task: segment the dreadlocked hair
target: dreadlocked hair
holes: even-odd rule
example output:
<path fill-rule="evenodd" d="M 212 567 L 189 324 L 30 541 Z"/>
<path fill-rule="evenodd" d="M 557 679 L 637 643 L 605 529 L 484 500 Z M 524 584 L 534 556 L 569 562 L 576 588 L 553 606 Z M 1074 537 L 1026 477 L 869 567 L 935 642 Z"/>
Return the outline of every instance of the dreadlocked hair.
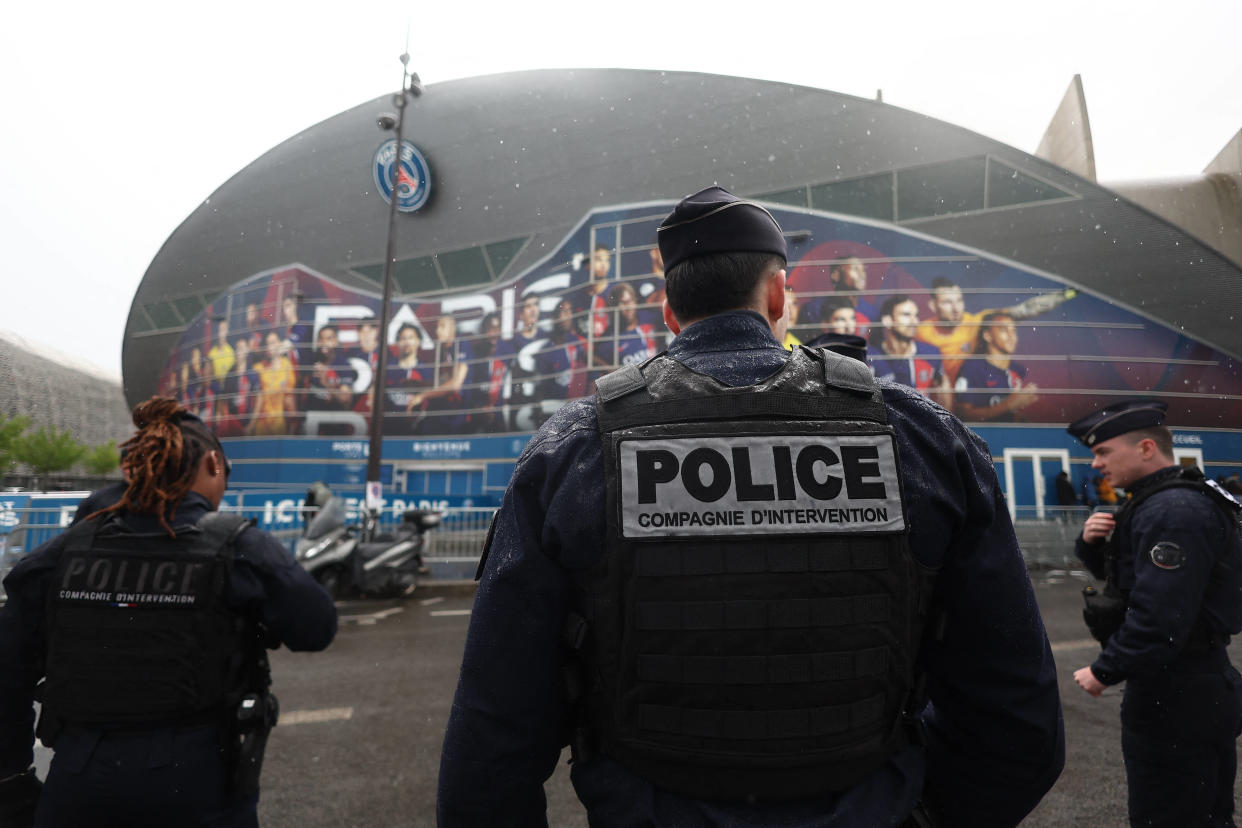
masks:
<path fill-rule="evenodd" d="M 132 421 L 139 431 L 123 444 L 124 454 L 122 469 L 129 484 L 124 496 L 115 504 L 92 514 L 88 519 L 110 512 L 129 511 L 155 515 L 170 535 L 175 537 L 175 531 L 169 522 L 177 506 L 189 492 L 195 481 L 202 460 L 211 450 L 223 451 L 218 441 L 200 420 L 174 398 L 154 396 L 135 407 L 132 412 Z"/>

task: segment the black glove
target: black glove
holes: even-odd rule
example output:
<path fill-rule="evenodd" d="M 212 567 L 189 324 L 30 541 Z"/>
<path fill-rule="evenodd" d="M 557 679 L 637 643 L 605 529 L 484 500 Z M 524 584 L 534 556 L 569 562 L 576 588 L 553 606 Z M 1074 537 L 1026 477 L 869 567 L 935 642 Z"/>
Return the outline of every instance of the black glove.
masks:
<path fill-rule="evenodd" d="M 0 828 L 28 828 L 34 824 L 34 818 L 42 786 L 36 775 L 33 767 L 23 772 L 0 781 Z"/>

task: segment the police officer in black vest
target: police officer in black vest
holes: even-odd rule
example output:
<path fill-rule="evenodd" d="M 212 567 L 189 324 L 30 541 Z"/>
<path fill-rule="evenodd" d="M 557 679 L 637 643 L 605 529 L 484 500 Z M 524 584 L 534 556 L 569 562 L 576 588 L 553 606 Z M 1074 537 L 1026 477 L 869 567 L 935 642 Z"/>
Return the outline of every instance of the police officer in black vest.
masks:
<path fill-rule="evenodd" d="M 486 543 L 480 583 L 441 760 L 438 818 L 444 826 L 546 825 L 543 785 L 569 743 L 572 781 L 593 825 L 761 826 L 1016 825 L 1054 782 L 1063 764 L 1064 742 L 1055 668 L 987 447 L 947 412 L 909 388 L 877 381 L 863 362 L 819 349 L 785 350 L 785 237 L 769 211 L 714 186 L 684 199 L 659 227 L 658 244 L 667 268 L 666 323 L 677 336 L 665 353 L 599 380 L 595 399 L 569 402 L 536 433 L 519 461 Z"/>
<path fill-rule="evenodd" d="M 1107 687 L 1126 681 L 1121 710 L 1123 756 L 1127 771 L 1129 816 L 1132 826 L 1232 826 L 1237 734 L 1242 726 L 1242 683 L 1225 650 L 1231 635 L 1242 631 L 1242 542 L 1238 528 L 1239 503 L 1196 468 L 1175 465 L 1171 432 L 1163 425 L 1167 404 L 1158 401 L 1136 400 L 1110 405 L 1071 424 L 1067 430 L 1094 453 L 1092 468 L 1129 495 L 1115 516 L 1099 510 L 1087 518 L 1075 551 L 1097 578 L 1107 580 L 1103 589 L 1086 588 L 1085 619 L 1103 648 L 1093 663 L 1074 672 L 1075 681 L 1088 693 L 1098 697 Z"/>
<path fill-rule="evenodd" d="M 238 516 L 218 513 L 230 466 L 219 442 L 206 426 L 172 398 L 153 398 L 133 409 L 137 434 L 126 443 L 125 471 L 129 486 L 117 503 L 92 515 L 23 558 L 4 580 L 9 602 L 0 610 L 0 824 L 43 826 L 257 826 L 258 776 L 266 737 L 277 716 L 275 697 L 270 694 L 266 650 L 282 643 L 295 650 L 322 650 L 334 639 L 337 621 L 332 601 L 276 540 Z M 36 733 L 55 753 L 42 793 L 31 766 L 34 729 L 33 699 L 43 702 Z"/>

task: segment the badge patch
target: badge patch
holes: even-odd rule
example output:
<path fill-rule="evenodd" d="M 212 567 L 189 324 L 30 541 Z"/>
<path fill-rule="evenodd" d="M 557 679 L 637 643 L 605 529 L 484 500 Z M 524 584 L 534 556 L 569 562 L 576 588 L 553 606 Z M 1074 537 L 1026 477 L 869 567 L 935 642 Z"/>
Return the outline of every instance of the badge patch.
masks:
<path fill-rule="evenodd" d="M 103 605 L 121 608 L 154 607 L 162 609 L 192 609 L 206 605 L 212 595 L 212 577 L 216 568 L 207 561 L 187 558 L 181 559 L 151 560 L 141 557 L 76 555 L 67 558 L 58 573 L 61 580 L 60 588 L 53 592 L 52 600 L 60 604 L 89 605 Z"/>
<path fill-rule="evenodd" d="M 1175 570 L 1181 567 L 1185 559 L 1185 553 L 1178 544 L 1171 542 L 1160 542 L 1153 547 L 1150 552 L 1150 557 L 1154 565 L 1164 570 Z"/>
<path fill-rule="evenodd" d="M 654 537 L 895 532 L 905 529 L 893 439 L 887 435 L 813 435 L 799 434 L 623 440 L 620 445 L 622 534 L 629 538 Z"/>

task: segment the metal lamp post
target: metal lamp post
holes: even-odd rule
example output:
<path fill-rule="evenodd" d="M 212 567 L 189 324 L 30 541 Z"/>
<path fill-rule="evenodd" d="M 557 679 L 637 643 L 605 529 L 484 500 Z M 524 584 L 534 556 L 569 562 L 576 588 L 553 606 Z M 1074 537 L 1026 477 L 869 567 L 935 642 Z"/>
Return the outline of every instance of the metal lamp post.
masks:
<path fill-rule="evenodd" d="M 373 514 L 380 509 L 382 501 L 382 487 L 380 472 L 382 454 L 384 397 L 388 352 L 388 321 L 392 292 L 396 229 L 401 173 L 404 116 L 409 99 L 422 95 L 422 87 L 418 74 L 408 70 L 409 54 L 405 53 L 399 57 L 403 67 L 401 90 L 393 95 L 393 103 L 397 110 L 397 115 L 386 113 L 377 117 L 377 125 L 384 130 L 395 130 L 396 154 L 392 169 L 389 217 L 380 314 L 380 340 L 377 358 L 377 373 L 373 380 L 366 499 L 368 508 Z"/>

